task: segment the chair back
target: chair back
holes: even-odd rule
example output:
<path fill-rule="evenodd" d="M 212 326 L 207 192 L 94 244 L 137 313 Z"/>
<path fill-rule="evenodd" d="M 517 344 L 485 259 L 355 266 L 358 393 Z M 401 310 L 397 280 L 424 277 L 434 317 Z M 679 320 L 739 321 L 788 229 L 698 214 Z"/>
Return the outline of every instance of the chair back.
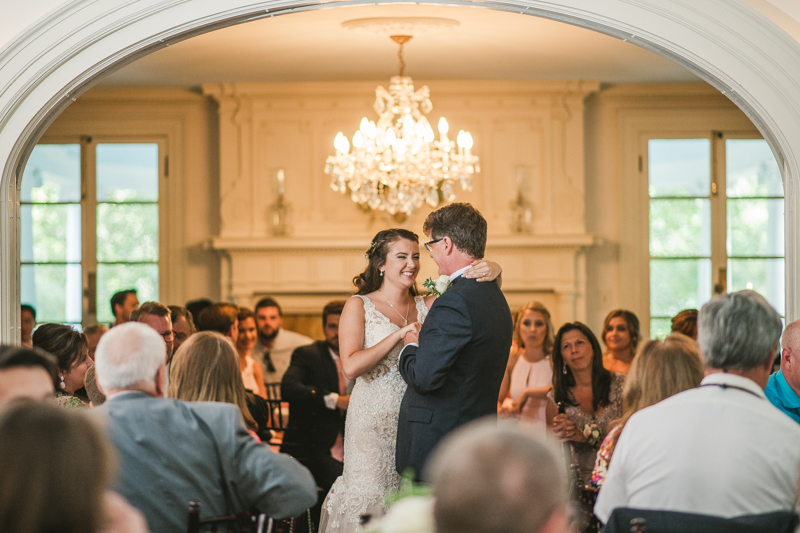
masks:
<path fill-rule="evenodd" d="M 734 533 L 793 533 L 800 522 L 800 515 L 791 511 L 780 511 L 758 514 L 742 515 L 730 518 L 700 514 L 671 511 L 618 508 L 613 511 L 602 531 L 604 533 Z"/>
<path fill-rule="evenodd" d="M 199 533 L 202 527 L 203 531 L 226 533 L 273 533 L 273 520 L 262 513 L 255 514 L 248 512 L 244 512 L 205 518 L 200 518 L 201 504 L 197 499 L 189 502 L 188 512 L 187 533 Z"/>
<path fill-rule="evenodd" d="M 198 500 L 190 500 L 188 508 L 188 514 L 187 533 L 198 533 L 202 530 L 215 533 L 314 533 L 312 526 L 310 510 L 293 518 L 278 520 L 268 517 L 263 513 L 240 512 L 228 515 L 200 518 L 201 504 Z"/>
<path fill-rule="evenodd" d="M 265 383 L 267 399 L 276 400 L 281 400 L 281 382 L 275 382 L 273 383 Z"/>

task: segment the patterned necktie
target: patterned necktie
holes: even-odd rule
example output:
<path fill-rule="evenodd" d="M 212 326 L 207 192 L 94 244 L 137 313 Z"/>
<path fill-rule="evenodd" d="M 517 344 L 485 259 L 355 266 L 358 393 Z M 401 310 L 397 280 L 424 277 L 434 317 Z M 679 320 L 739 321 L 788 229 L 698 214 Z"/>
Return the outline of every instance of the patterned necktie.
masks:
<path fill-rule="evenodd" d="M 337 358 L 338 359 L 334 359 L 335 364 L 337 369 L 338 382 L 339 388 L 339 395 L 347 395 L 347 387 L 345 379 L 343 373 L 341 364 L 341 360 Z"/>

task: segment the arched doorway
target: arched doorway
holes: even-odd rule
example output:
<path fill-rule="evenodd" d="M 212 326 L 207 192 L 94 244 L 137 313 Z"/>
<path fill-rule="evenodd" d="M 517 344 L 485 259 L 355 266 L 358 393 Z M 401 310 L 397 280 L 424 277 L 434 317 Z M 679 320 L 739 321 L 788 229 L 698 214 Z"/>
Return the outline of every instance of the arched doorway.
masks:
<path fill-rule="evenodd" d="M 0 207 L 0 342 L 15 342 L 18 337 L 19 276 L 18 271 L 18 186 L 23 165 L 35 141 L 55 117 L 86 88 L 111 69 L 175 42 L 214 29 L 263 17 L 289 14 L 293 11 L 360 3 L 275 5 L 271 2 L 228 1 L 224 7 L 204 0 L 125 2 L 121 0 L 106 2 L 102 14 L 89 9 L 89 0 L 80 0 L 50 14 L 6 50 L 0 68 L 0 79 L 9 80 L 0 98 L 0 157 L 4 162 L 1 186 L 7 193 Z M 556 3 L 528 0 L 509 4 L 460 2 L 464 5 L 474 5 L 551 18 L 622 38 L 675 60 L 717 87 L 747 113 L 771 145 L 783 173 L 786 201 L 787 320 L 796 319 L 800 308 L 800 297 L 796 293 L 797 208 L 800 204 L 796 183 L 800 174 L 800 109 L 795 105 L 800 99 L 800 47 L 770 22 L 743 4 L 692 6 L 673 1 L 565 0 Z"/>

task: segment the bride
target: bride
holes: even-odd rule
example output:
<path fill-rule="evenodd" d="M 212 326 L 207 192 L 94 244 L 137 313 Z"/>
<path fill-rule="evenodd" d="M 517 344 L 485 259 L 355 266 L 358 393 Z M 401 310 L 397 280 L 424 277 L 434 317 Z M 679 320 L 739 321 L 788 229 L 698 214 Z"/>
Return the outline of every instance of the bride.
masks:
<path fill-rule="evenodd" d="M 366 253 L 369 265 L 353 281 L 357 288 L 356 296 L 350 297 L 343 310 L 339 326 L 340 351 L 343 373 L 351 379 L 357 378 L 350 398 L 344 436 L 344 473 L 336 480 L 322 506 L 319 533 L 351 533 L 360 530 L 360 517 L 365 514 L 380 516 L 385 513 L 384 499 L 389 492 L 399 488 L 401 479 L 395 470 L 395 447 L 399 407 L 407 386 L 397 370 L 397 361 L 406 332 L 419 329 L 434 298 L 418 296 L 415 283 L 419 268 L 420 253 L 418 235 L 403 229 L 391 229 L 378 232 Z M 496 263 L 478 261 L 463 275 L 483 281 L 492 281 L 502 272 Z"/>

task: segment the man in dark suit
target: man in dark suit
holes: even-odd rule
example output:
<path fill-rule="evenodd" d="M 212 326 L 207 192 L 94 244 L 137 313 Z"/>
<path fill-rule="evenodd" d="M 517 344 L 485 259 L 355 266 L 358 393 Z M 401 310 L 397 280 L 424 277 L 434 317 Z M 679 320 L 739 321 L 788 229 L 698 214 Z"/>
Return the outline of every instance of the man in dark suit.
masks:
<path fill-rule="evenodd" d="M 429 453 L 445 435 L 467 422 L 487 415 L 496 416 L 497 400 L 511 345 L 513 325 L 509 308 L 497 282 L 480 283 L 475 279 L 466 279 L 461 275 L 474 261 L 483 257 L 486 243 L 487 223 L 481 214 L 469 204 L 455 202 L 430 213 L 422 228 L 431 240 L 424 245 L 439 268 L 439 275 L 449 276 L 450 284 L 434 302 L 419 333 L 408 332 L 399 361 L 399 370 L 408 387 L 400 407 L 396 452 L 396 470 L 401 473 L 410 467 L 419 478 Z"/>
<path fill-rule="evenodd" d="M 349 400 L 349 392 L 353 384 L 342 375 L 339 363 L 339 350 L 338 327 L 345 301 L 332 301 L 323 308 L 323 326 L 326 339 L 294 350 L 289 367 L 284 375 L 281 385 L 281 398 L 290 403 L 290 413 L 289 426 L 285 433 L 281 451 L 293 455 L 312 472 L 318 486 L 326 493 L 343 469 L 341 450 L 344 416 Z"/>
<path fill-rule="evenodd" d="M 187 531 L 187 503 L 194 498 L 201 501 L 203 516 L 225 515 L 255 508 L 275 518 L 295 516 L 309 508 L 316 502 L 316 487 L 309 471 L 288 455 L 275 453 L 249 435 L 237 406 L 213 402 L 185 402 L 165 398 L 166 347 L 161 335 L 142 323 L 130 322 L 115 327 L 102 337 L 97 347 L 95 365 L 98 385 L 109 399 L 92 413 L 103 418 L 106 432 L 116 449 L 119 462 L 119 475 L 115 489 L 144 514 L 152 531 L 162 533 Z"/>

